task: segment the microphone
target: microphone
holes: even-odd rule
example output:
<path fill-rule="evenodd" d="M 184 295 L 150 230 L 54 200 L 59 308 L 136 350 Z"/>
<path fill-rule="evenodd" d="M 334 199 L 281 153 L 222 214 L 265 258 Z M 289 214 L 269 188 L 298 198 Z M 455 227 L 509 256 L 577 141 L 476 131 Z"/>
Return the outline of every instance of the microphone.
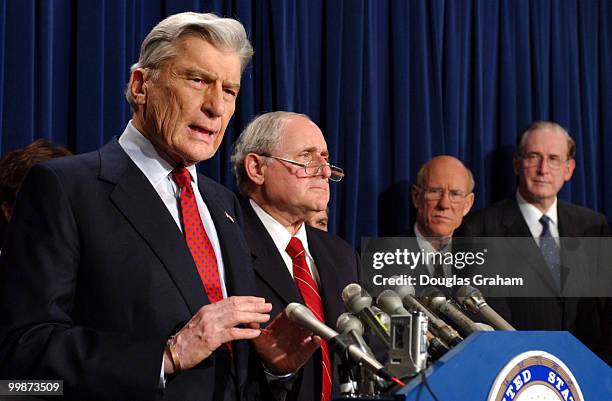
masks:
<path fill-rule="evenodd" d="M 463 307 L 480 316 L 488 323 L 496 329 L 499 330 L 513 331 L 516 329 L 508 323 L 487 304 L 479 290 L 466 284 L 458 289 L 455 294 L 455 298 Z"/>
<path fill-rule="evenodd" d="M 354 314 L 376 334 L 383 342 L 388 348 L 390 344 L 390 337 L 388 329 L 376 315 L 371 306 L 372 304 L 372 298 L 359 284 L 351 283 L 344 288 L 342 292 L 342 298 L 348 310 Z"/>
<path fill-rule="evenodd" d="M 364 329 L 363 325 L 359 319 L 350 313 L 343 313 L 338 317 L 336 325 L 338 330 L 343 334 L 347 335 L 365 352 L 372 356 L 374 355 L 371 350 L 364 339 L 363 340 Z"/>
<path fill-rule="evenodd" d="M 397 292 L 393 292 L 396 296 L 395 298 L 391 296 L 392 302 L 401 303 L 408 309 L 418 311 L 423 313 L 429 318 L 429 327 L 433 334 L 440 338 L 444 342 L 450 346 L 455 346 L 464 339 L 450 326 L 424 306 L 414 297 L 415 293 L 414 287 L 410 285 L 396 287 Z"/>
<path fill-rule="evenodd" d="M 341 356 L 345 360 L 352 360 L 363 365 L 380 377 L 386 380 L 397 382 L 397 379 L 386 370 L 381 363 L 371 356 L 364 352 L 356 345 L 347 343 L 336 331 L 319 321 L 306 306 L 298 303 L 290 303 L 285 309 L 285 313 L 291 321 L 311 331 L 327 341 L 331 348 Z"/>
<path fill-rule="evenodd" d="M 381 292 L 377 298 L 376 302 L 377 306 L 385 312 L 390 315 L 409 315 L 410 313 L 404 306 L 399 296 L 394 290 L 386 289 Z"/>
<path fill-rule="evenodd" d="M 442 314 L 450 319 L 459 329 L 463 335 L 468 335 L 474 332 L 485 330 L 468 317 L 458 308 L 446 298 L 442 292 L 436 287 L 431 286 L 424 289 L 421 294 L 421 298 L 427 307 Z"/>
<path fill-rule="evenodd" d="M 358 389 L 360 394 L 374 394 L 378 388 L 382 388 L 386 387 L 385 382 L 364 367 L 361 367 L 356 371 L 355 380 L 352 379 L 353 376 L 350 367 L 347 362 L 343 362 L 338 368 L 340 379 L 341 394 L 354 396 Z M 355 316 L 350 313 L 343 313 L 338 317 L 336 325 L 342 336 L 346 336 L 348 340 L 353 342 L 360 347 L 362 351 L 375 358 L 374 354 L 363 338 L 364 330 L 362 322 Z"/>
<path fill-rule="evenodd" d="M 385 328 L 386 328 L 388 332 L 390 329 L 391 320 L 389 315 L 376 306 L 372 306 L 371 308 L 375 315 L 377 320 L 381 322 Z"/>

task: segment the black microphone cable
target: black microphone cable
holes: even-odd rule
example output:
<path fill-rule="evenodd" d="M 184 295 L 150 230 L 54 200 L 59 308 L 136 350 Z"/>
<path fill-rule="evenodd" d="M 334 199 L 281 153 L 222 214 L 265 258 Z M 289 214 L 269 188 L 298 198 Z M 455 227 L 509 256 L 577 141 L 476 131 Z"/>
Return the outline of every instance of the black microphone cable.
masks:
<path fill-rule="evenodd" d="M 439 399 L 435 394 L 430 386 L 428 382 L 427 377 L 425 373 L 425 369 L 424 368 L 421 372 L 421 377 L 423 385 L 424 385 L 430 394 L 434 401 L 439 401 Z"/>

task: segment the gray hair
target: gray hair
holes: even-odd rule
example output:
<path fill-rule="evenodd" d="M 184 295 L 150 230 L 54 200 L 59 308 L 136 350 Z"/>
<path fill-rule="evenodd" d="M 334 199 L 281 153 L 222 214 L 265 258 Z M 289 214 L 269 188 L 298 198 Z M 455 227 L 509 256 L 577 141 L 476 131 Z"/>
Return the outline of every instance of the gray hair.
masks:
<path fill-rule="evenodd" d="M 295 117 L 302 117 L 311 120 L 307 115 L 284 111 L 277 111 L 262 114 L 253 119 L 244 129 L 234 144 L 233 151 L 231 156 L 232 168 L 235 176 L 238 189 L 243 195 L 248 195 L 250 191 L 250 181 L 246 173 L 244 165 L 244 161 L 247 155 L 251 153 L 260 154 L 271 154 L 276 150 L 280 142 L 283 128 L 289 119 Z"/>
<path fill-rule="evenodd" d="M 567 156 L 568 160 L 574 158 L 576 151 L 576 144 L 575 142 L 564 128 L 559 124 L 555 122 L 549 121 L 537 121 L 530 124 L 528 128 L 524 130 L 519 139 L 517 147 L 517 156 L 524 156 L 525 144 L 528 136 L 533 132 L 538 130 L 545 129 L 552 130 L 563 134 L 567 141 L 568 152 L 566 156 Z"/>
<path fill-rule="evenodd" d="M 235 52 L 241 60 L 241 73 L 253 56 L 253 49 L 247 37 L 245 29 L 239 21 L 229 18 L 223 18 L 211 13 L 206 14 L 191 12 L 184 12 L 167 17 L 156 25 L 146 37 L 142 43 L 138 62 L 132 65 L 130 70 L 132 74 L 137 68 L 145 68 L 150 71 L 152 80 L 157 79 L 161 63 L 176 55 L 175 42 L 184 36 L 190 35 L 200 37 L 219 49 L 229 50 Z M 126 100 L 134 107 L 134 100 L 130 91 L 131 77 L 125 92 Z"/>

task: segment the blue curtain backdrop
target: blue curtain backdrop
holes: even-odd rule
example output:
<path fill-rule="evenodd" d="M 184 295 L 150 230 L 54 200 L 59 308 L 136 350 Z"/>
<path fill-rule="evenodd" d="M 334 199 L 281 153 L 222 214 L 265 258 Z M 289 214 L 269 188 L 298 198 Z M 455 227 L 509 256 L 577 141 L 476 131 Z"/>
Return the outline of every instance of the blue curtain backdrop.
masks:
<path fill-rule="evenodd" d="M 252 116 L 270 110 L 290 110 L 308 114 L 323 128 L 333 160 L 347 171 L 346 181 L 332 185 L 331 229 L 356 245 L 361 237 L 395 234 L 413 218 L 408 189 L 419 166 L 437 153 L 459 156 L 473 171 L 476 179 L 476 209 L 513 193 L 516 181 L 510 164 L 517 134 L 534 119 L 553 119 L 566 127 L 578 143 L 577 168 L 572 182 L 561 191 L 562 198 L 612 215 L 612 90 L 612 1 L 608 0 L 480 0 L 385 1 L 381 0 L 136 1 L 64 1 L 0 0 L 0 154 L 25 145 L 39 137 L 46 137 L 79 153 L 94 150 L 122 131 L 131 114 L 123 95 L 131 64 L 136 61 L 140 43 L 152 26 L 167 15 L 187 10 L 210 11 L 239 19 L 245 25 L 257 53 L 245 74 L 238 108 L 218 156 L 202 164 L 203 171 L 227 186 L 234 187 L 229 165 L 232 142 Z"/>

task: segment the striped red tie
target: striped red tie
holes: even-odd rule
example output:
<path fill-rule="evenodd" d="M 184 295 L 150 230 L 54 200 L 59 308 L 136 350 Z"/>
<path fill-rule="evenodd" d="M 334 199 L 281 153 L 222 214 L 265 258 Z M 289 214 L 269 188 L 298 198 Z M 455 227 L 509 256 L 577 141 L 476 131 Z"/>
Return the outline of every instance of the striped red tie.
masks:
<path fill-rule="evenodd" d="M 296 237 L 292 237 L 285 251 L 292 257 L 294 279 L 301 294 L 305 304 L 321 322 L 325 323 L 322 301 L 315 282 L 310 272 L 306 261 L 304 249 L 301 241 Z M 322 388 L 321 401 L 329 401 L 331 398 L 331 389 L 332 385 L 330 355 L 328 345 L 326 341 L 322 341 L 321 345 L 322 361 Z"/>

